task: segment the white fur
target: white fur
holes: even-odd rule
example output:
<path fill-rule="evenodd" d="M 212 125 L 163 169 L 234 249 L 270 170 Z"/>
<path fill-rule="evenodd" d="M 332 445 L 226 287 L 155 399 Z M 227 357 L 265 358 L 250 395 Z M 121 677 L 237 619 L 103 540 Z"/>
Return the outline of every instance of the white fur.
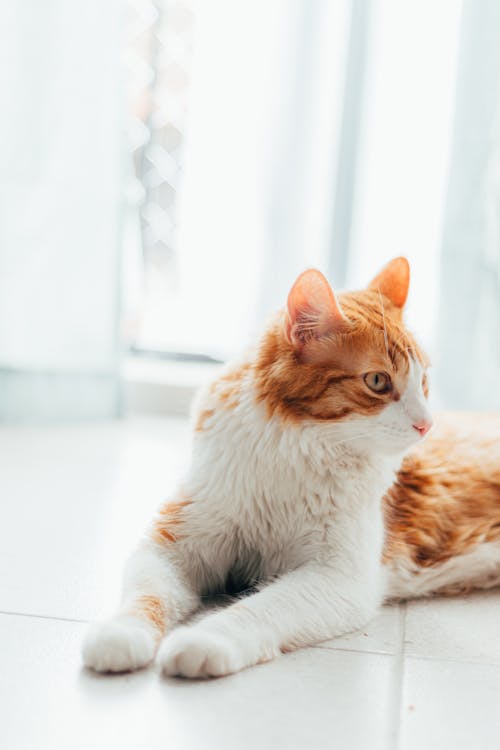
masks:
<path fill-rule="evenodd" d="M 151 628 L 137 618 L 125 616 L 117 616 L 111 620 L 103 623 L 96 623 L 89 628 L 84 642 L 82 654 L 84 664 L 101 672 L 119 672 L 137 669 L 145 666 L 153 660 L 156 649 L 156 640 Z"/>
<path fill-rule="evenodd" d="M 93 627 L 84 646 L 84 662 L 98 671 L 132 669 L 148 663 L 152 657 L 152 635 L 148 622 L 125 615 L 136 598 L 145 594 L 161 598 L 171 627 L 197 608 L 201 594 L 222 587 L 231 568 L 247 582 L 259 582 L 259 590 L 224 609 L 172 631 L 159 649 L 159 661 L 165 674 L 201 677 L 227 674 L 271 658 L 284 651 L 327 639 L 362 626 L 372 616 L 385 596 L 386 579 L 380 563 L 383 541 L 381 498 L 392 483 L 403 453 L 421 438 L 412 425 L 429 417 L 421 386 L 422 368 L 412 360 L 407 386 L 399 402 L 392 403 L 375 417 L 358 417 L 336 422 L 305 421 L 297 425 L 284 425 L 278 418 L 268 419 L 262 406 L 257 405 L 251 373 L 246 376 L 238 405 L 232 409 L 219 409 L 206 420 L 204 431 L 195 436 L 191 464 L 182 492 L 194 501 L 185 508 L 180 539 L 160 547 L 146 541 L 132 559 L 127 570 L 122 611 L 110 622 Z M 200 406 L 211 401 L 208 392 L 200 397 Z"/>

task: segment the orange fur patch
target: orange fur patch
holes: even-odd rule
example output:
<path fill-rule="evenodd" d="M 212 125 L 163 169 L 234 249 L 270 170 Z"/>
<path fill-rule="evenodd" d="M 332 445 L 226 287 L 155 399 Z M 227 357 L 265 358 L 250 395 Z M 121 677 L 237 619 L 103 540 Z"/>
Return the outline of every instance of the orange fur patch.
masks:
<path fill-rule="evenodd" d="M 243 380 L 250 369 L 250 363 L 245 363 L 236 365 L 222 375 L 211 387 L 211 392 L 216 399 L 218 404 L 222 405 L 227 409 L 233 409 L 238 404 Z"/>
<path fill-rule="evenodd" d="M 212 417 L 215 413 L 214 409 L 203 409 L 198 415 L 195 425 L 195 432 L 203 432 L 206 428 L 206 421 Z"/>
<path fill-rule="evenodd" d="M 174 543 L 179 539 L 179 530 L 183 520 L 183 513 L 185 509 L 192 501 L 188 498 L 179 501 L 166 503 L 159 511 L 158 516 L 153 525 L 151 536 L 154 541 L 159 544 L 163 544 L 166 542 Z"/>
<path fill-rule="evenodd" d="M 480 543 L 500 540 L 500 417 L 471 414 L 441 415 L 430 437 L 415 449 L 404 461 L 395 483 L 385 498 L 386 541 L 383 558 L 386 563 L 400 557 L 408 559 L 419 567 L 430 567 L 444 562 L 455 556 L 464 554 Z"/>
<path fill-rule="evenodd" d="M 400 310 L 375 290 L 341 294 L 338 301 L 349 322 L 349 329 L 308 342 L 305 357 L 286 337 L 284 315 L 279 316 L 262 340 L 255 367 L 255 377 L 258 400 L 266 405 L 269 416 L 277 414 L 283 418 L 295 421 L 308 417 L 325 420 L 342 419 L 353 413 L 367 415 L 377 413 L 392 399 L 397 399 L 405 386 L 409 368 L 408 355 L 412 356 L 426 366 L 426 357 L 402 323 Z M 387 393 L 374 393 L 364 383 L 363 374 L 374 371 L 388 372 L 393 384 L 393 390 Z"/>
<path fill-rule="evenodd" d="M 250 370 L 251 366 L 249 362 L 233 366 L 212 383 L 203 404 L 203 407 L 197 416 L 195 424 L 195 432 L 200 433 L 210 428 L 208 422 L 218 409 L 231 410 L 235 409 L 239 403 L 244 378 Z"/>
<path fill-rule="evenodd" d="M 165 629 L 165 617 L 166 615 L 164 606 L 160 599 L 157 597 L 149 595 L 145 595 L 138 598 L 133 608 L 130 610 L 130 614 L 146 619 L 151 622 L 160 633 L 163 633 Z"/>

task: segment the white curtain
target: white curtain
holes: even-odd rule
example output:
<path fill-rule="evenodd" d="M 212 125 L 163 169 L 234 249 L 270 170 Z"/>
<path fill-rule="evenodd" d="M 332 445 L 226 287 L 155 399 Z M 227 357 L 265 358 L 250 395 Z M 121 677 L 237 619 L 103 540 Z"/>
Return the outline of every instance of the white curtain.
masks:
<path fill-rule="evenodd" d="M 120 42 L 120 0 L 27 0 L 0 4 L 0 90 L 2 94 L 2 116 L 0 120 L 0 419 L 27 420 L 111 416 L 119 411 L 119 393 L 117 373 L 118 341 L 120 186 L 122 167 L 122 124 L 119 46 Z"/>
<path fill-rule="evenodd" d="M 455 96 L 462 3 L 458 0 L 373 0 L 367 37 L 366 68 L 350 242 L 344 250 L 348 253 L 346 286 L 353 288 L 366 281 L 391 257 L 405 255 L 411 263 L 411 285 L 406 314 L 408 324 L 429 351 L 435 366 L 439 363 L 436 345 L 441 240 Z"/>
<path fill-rule="evenodd" d="M 198 4 L 186 153 L 185 177 L 179 215 L 178 256 L 180 285 L 177 297 L 164 295 L 151 309 L 150 332 L 162 321 L 166 349 L 200 352 L 226 357 L 242 348 L 269 313 L 283 304 L 292 281 L 306 265 L 328 265 L 330 229 L 327 217 L 334 198 L 346 50 L 350 21 L 350 0 L 238 0 L 209 0 Z"/>
<path fill-rule="evenodd" d="M 500 408 L 500 85 L 500 3 L 496 0 L 464 0 L 451 157 L 442 247 L 440 305 L 437 320 L 438 331 L 437 364 L 438 383 L 444 405 L 454 408 Z"/>
<path fill-rule="evenodd" d="M 187 144 L 187 159 L 178 234 L 179 293 L 152 307 L 152 321 L 164 321 L 165 348 L 229 356 L 252 338 L 270 312 L 283 305 L 294 278 L 307 266 L 319 266 L 337 288 L 363 286 L 391 256 L 408 255 L 412 266 L 412 286 L 407 319 L 438 365 L 436 344 L 441 236 L 451 138 L 462 0 L 334 0 L 263 0 L 247 1 L 212 0 L 199 6 Z"/>

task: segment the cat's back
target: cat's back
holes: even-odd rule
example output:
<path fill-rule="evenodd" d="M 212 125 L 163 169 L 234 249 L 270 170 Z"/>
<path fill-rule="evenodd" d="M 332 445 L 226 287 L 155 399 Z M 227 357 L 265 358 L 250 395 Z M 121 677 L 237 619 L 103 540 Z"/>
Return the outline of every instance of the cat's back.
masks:
<path fill-rule="evenodd" d="M 497 577 L 497 567 L 500 571 L 500 415 L 469 412 L 451 412 L 437 415 L 434 429 L 427 439 L 405 458 L 395 482 L 384 499 L 386 535 L 384 562 L 392 573 L 392 587 L 397 595 L 405 596 L 405 587 L 416 595 L 432 590 L 463 589 L 473 585 L 486 585 L 486 581 L 474 581 L 475 557 L 489 555 L 492 561 L 492 575 Z M 460 559 L 464 571 L 453 570 Z"/>

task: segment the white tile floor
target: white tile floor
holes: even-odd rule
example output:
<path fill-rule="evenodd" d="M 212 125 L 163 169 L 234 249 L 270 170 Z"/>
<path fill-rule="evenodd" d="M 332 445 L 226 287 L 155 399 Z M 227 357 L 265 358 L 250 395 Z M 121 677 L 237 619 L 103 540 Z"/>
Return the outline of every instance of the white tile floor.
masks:
<path fill-rule="evenodd" d="M 234 676 L 210 682 L 165 680 L 153 669 L 130 675 L 102 677 L 81 669 L 79 651 L 85 621 L 112 609 L 117 593 L 122 562 L 156 506 L 176 482 L 187 456 L 188 430 L 183 420 L 131 420 L 94 426 L 34 428 L 0 428 L 0 748 L 7 750 L 54 750 L 86 748 L 173 748 L 181 750 L 288 749 L 317 748 L 405 750 L 487 750 L 500 747 L 500 591 L 453 599 L 412 602 L 405 606 L 387 608 L 362 632 L 292 654 Z"/>

